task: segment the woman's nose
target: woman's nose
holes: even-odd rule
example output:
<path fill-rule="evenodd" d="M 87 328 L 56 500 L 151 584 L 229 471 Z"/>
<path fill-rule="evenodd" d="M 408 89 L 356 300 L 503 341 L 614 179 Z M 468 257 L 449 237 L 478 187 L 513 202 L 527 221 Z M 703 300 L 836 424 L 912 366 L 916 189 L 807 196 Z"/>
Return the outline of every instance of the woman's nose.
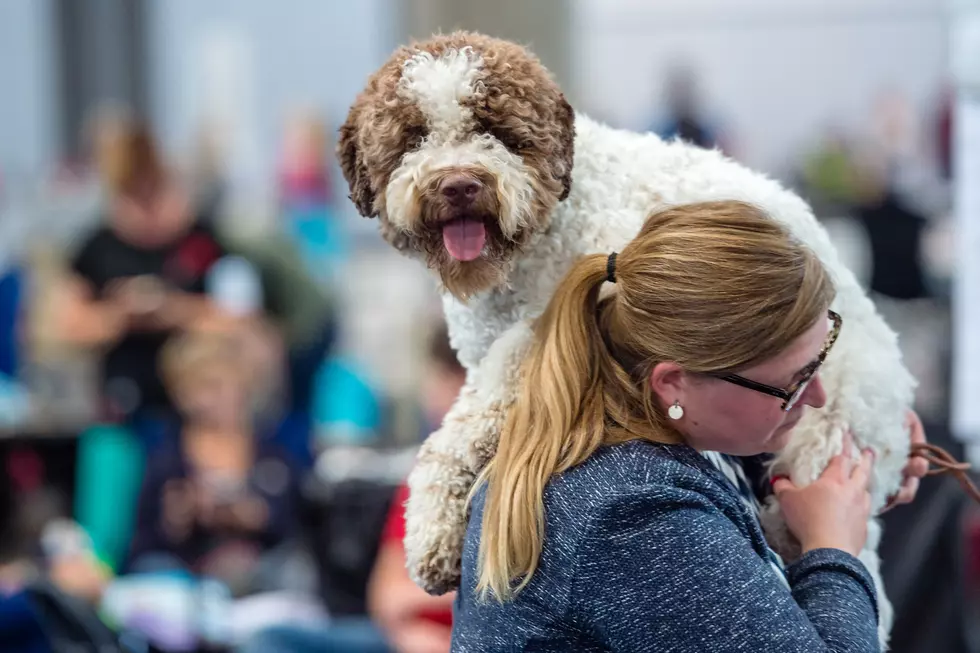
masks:
<path fill-rule="evenodd" d="M 804 392 L 802 400 L 804 404 L 819 409 L 825 405 L 827 398 L 826 392 L 823 386 L 821 377 L 818 371 L 811 380 Z"/>

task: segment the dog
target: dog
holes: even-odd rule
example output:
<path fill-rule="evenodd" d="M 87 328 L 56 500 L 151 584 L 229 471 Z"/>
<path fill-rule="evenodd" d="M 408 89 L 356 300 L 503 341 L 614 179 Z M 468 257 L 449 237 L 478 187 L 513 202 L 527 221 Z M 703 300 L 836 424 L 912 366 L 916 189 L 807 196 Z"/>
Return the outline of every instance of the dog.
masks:
<path fill-rule="evenodd" d="M 397 249 L 426 263 L 439 277 L 452 344 L 467 372 L 466 385 L 440 429 L 425 439 L 408 482 L 406 549 L 410 574 L 429 593 L 440 594 L 458 587 L 462 544 L 467 522 L 467 497 L 476 476 L 493 454 L 506 411 L 515 396 L 521 362 L 532 339 L 532 326 L 570 265 L 583 254 L 616 252 L 636 235 L 647 216 L 667 206 L 713 200 L 742 200 L 761 207 L 815 252 L 831 273 L 838 290 L 833 308 L 843 316 L 844 328 L 821 373 L 828 397 L 825 409 L 808 411 L 772 470 L 803 484 L 813 481 L 841 449 L 844 430 L 851 429 L 857 445 L 875 450 L 872 497 L 876 510 L 899 488 L 910 446 L 904 418 L 913 398 L 914 380 L 903 365 L 896 338 L 838 255 L 807 204 L 790 191 L 712 150 L 609 127 L 573 110 L 547 69 L 523 46 L 474 33 L 454 32 L 398 49 L 369 79 L 339 131 L 338 155 L 353 201 L 361 215 L 378 218 L 383 238 Z M 760 514 L 772 547 L 789 562 L 800 555 L 772 500 Z M 880 529 L 872 519 L 867 547 L 860 555 L 878 584 L 882 642 L 886 640 L 892 612 L 882 589 L 876 550 Z"/>

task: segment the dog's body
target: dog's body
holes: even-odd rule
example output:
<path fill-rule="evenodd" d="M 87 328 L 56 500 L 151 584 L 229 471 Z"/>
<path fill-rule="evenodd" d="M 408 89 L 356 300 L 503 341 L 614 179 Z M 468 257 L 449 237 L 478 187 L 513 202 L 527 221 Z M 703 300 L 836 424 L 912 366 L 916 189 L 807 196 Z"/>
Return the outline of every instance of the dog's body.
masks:
<path fill-rule="evenodd" d="M 410 478 L 406 546 L 410 574 L 427 592 L 440 593 L 457 587 L 462 542 L 466 526 L 466 498 L 475 478 L 494 452 L 503 417 L 517 387 L 519 367 L 531 341 L 531 322 L 540 315 L 568 267 L 583 254 L 616 252 L 636 235 L 647 216 L 669 205 L 731 198 L 757 204 L 809 246 L 830 270 L 838 290 L 834 308 L 844 317 L 841 335 L 821 374 L 829 397 L 825 409 L 808 411 L 775 466 L 799 483 L 810 483 L 840 449 L 843 430 L 850 427 L 858 444 L 876 450 L 872 504 L 878 509 L 898 489 L 910 446 L 904 416 L 912 400 L 913 380 L 902 364 L 896 340 L 850 272 L 842 266 L 827 235 L 805 203 L 793 193 L 713 151 L 610 128 L 579 114 L 568 116 L 551 108 L 564 102 L 551 86 L 538 91 L 550 94 L 545 110 L 519 109 L 526 122 L 564 120 L 574 124 L 574 143 L 563 147 L 559 129 L 554 157 L 574 151 L 574 165 L 543 167 L 530 143 L 516 163 L 502 154 L 480 162 L 467 153 L 484 135 L 466 137 L 466 128 L 438 136 L 430 132 L 414 152 L 408 152 L 385 174 L 376 174 L 357 148 L 374 144 L 362 121 L 372 96 L 361 97 L 342 133 L 341 152 L 345 173 L 363 213 L 381 215 L 384 234 L 395 246 L 425 257 L 431 267 L 437 268 L 447 288 L 444 305 L 452 342 L 469 374 L 465 388 L 440 429 L 426 440 Z M 439 167 L 488 170 L 498 195 L 501 235 L 514 244 L 481 250 L 479 283 L 468 283 L 466 241 L 446 228 L 448 221 L 461 221 L 468 230 L 466 213 L 436 202 L 426 218 L 426 160 L 443 160 Z M 368 88 L 378 92 L 377 80 L 391 79 L 402 92 L 411 67 L 446 60 L 457 65 L 463 52 L 470 63 L 470 95 L 493 95 L 494 73 L 537 63 L 523 49 L 477 35 L 444 37 L 396 55 Z M 878 582 L 883 642 L 891 625 L 891 609 L 881 590 L 877 556 L 878 526 L 872 523 L 868 544 L 861 557 Z M 798 554 L 773 504 L 761 515 L 773 548 L 791 561 Z M 441 229 L 448 250 L 462 254 L 463 262 L 441 260 L 436 237 L 420 245 L 427 231 Z M 518 179 L 525 174 L 533 199 L 501 188 L 501 179 Z M 418 96 L 398 95 L 418 104 L 432 129 L 436 123 Z M 457 90 L 446 101 L 459 107 L 471 96 Z M 415 189 L 392 190 L 404 177 L 414 178 Z M 419 206 L 417 219 L 406 219 L 404 209 L 413 202 Z M 357 194 L 369 175 L 370 203 Z M 433 69 L 452 77 L 451 65 Z M 504 252 L 498 260 L 486 261 L 490 253 Z M 503 101 L 494 109 L 498 112 L 510 106 Z M 510 88 L 511 102 L 521 103 Z M 484 272 L 491 263 L 496 276 Z"/>

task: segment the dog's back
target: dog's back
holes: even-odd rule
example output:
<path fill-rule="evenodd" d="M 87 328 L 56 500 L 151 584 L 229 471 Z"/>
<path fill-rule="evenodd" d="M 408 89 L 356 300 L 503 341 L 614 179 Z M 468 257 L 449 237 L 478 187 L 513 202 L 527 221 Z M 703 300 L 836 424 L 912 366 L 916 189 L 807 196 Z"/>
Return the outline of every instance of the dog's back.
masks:
<path fill-rule="evenodd" d="M 839 446 L 839 439 L 831 435 L 850 424 L 860 442 L 878 449 L 877 474 L 876 501 L 895 489 L 907 456 L 908 442 L 903 413 L 911 403 L 915 381 L 903 365 L 894 332 L 883 321 L 849 269 L 842 264 L 826 232 L 803 200 L 776 182 L 716 152 L 677 141 L 666 142 L 653 134 L 640 134 L 606 127 L 580 114 L 576 116 L 576 150 L 571 194 L 554 209 L 549 229 L 534 236 L 528 246 L 515 260 L 506 287 L 477 296 L 465 305 L 449 298 L 446 303 L 450 325 L 456 332 L 455 343 L 471 365 L 482 359 L 490 345 L 508 328 L 521 321 L 531 320 L 540 315 L 568 267 L 583 254 L 616 252 L 632 239 L 650 214 L 669 205 L 715 200 L 742 200 L 760 206 L 820 256 L 834 278 L 838 290 L 835 305 L 845 324 L 834 355 L 829 358 L 822 373 L 830 398 L 826 411 L 811 411 L 797 428 L 799 434 L 786 452 L 787 466 L 803 479 L 814 479 Z"/>

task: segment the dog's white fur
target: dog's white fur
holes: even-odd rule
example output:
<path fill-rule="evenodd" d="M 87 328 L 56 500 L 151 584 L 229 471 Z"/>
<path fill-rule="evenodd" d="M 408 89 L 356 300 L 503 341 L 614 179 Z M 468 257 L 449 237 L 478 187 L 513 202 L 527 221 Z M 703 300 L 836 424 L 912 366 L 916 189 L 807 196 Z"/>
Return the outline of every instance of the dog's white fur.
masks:
<path fill-rule="evenodd" d="M 858 445 L 875 450 L 872 497 L 876 511 L 899 486 L 909 450 L 909 436 L 904 420 L 913 395 L 914 381 L 903 365 L 894 332 L 884 323 L 850 271 L 843 266 L 824 229 L 801 198 L 714 151 L 607 127 L 577 113 L 573 177 L 570 195 L 553 210 L 548 228 L 532 236 L 528 246 L 511 261 L 507 285 L 475 296 L 464 304 L 447 293 L 443 302 L 453 345 L 467 371 L 467 383 L 441 428 L 425 441 L 409 480 L 406 547 L 409 571 L 418 585 L 436 594 L 456 587 L 467 516 L 465 500 L 474 478 L 493 454 L 503 417 L 517 385 L 518 369 L 532 338 L 530 324 L 542 312 L 563 275 L 580 255 L 621 250 L 652 212 L 671 205 L 712 200 L 742 200 L 760 206 L 820 256 L 839 290 L 833 307 L 843 316 L 843 330 L 821 373 L 829 399 L 824 409 L 807 411 L 774 468 L 801 485 L 813 481 L 841 448 L 843 430 L 850 428 Z M 422 52 L 405 64 L 400 92 L 410 94 L 429 120 L 431 133 L 419 149 L 406 155 L 385 189 L 388 214 L 393 223 L 408 223 L 400 217 L 417 201 L 417 184 L 432 168 L 461 163 L 481 165 L 496 176 L 502 200 L 503 233 L 513 230 L 526 204 L 528 178 L 519 158 L 487 135 L 457 140 L 470 116 L 458 102 L 480 84 L 478 54 L 454 51 L 438 59 Z M 880 635 L 885 644 L 892 619 L 891 607 L 883 593 L 876 550 L 881 529 L 872 519 L 868 544 L 860 556 L 874 577 L 879 591 Z M 789 562 L 799 556 L 774 504 L 766 506 L 762 519 L 773 548 Z"/>
<path fill-rule="evenodd" d="M 531 176 L 520 157 L 507 150 L 497 139 L 484 133 L 470 137 L 462 142 L 440 141 L 430 137 L 421 148 L 405 155 L 399 167 L 392 176 L 386 189 L 386 205 L 391 207 L 388 214 L 392 225 L 410 231 L 418 221 L 414 217 L 420 214 L 419 197 L 419 184 L 432 173 L 440 169 L 456 167 L 479 167 L 492 174 L 497 181 L 500 206 L 499 225 L 504 236 L 511 237 L 522 227 L 526 225 L 531 210 L 530 203 L 532 192 Z"/>

